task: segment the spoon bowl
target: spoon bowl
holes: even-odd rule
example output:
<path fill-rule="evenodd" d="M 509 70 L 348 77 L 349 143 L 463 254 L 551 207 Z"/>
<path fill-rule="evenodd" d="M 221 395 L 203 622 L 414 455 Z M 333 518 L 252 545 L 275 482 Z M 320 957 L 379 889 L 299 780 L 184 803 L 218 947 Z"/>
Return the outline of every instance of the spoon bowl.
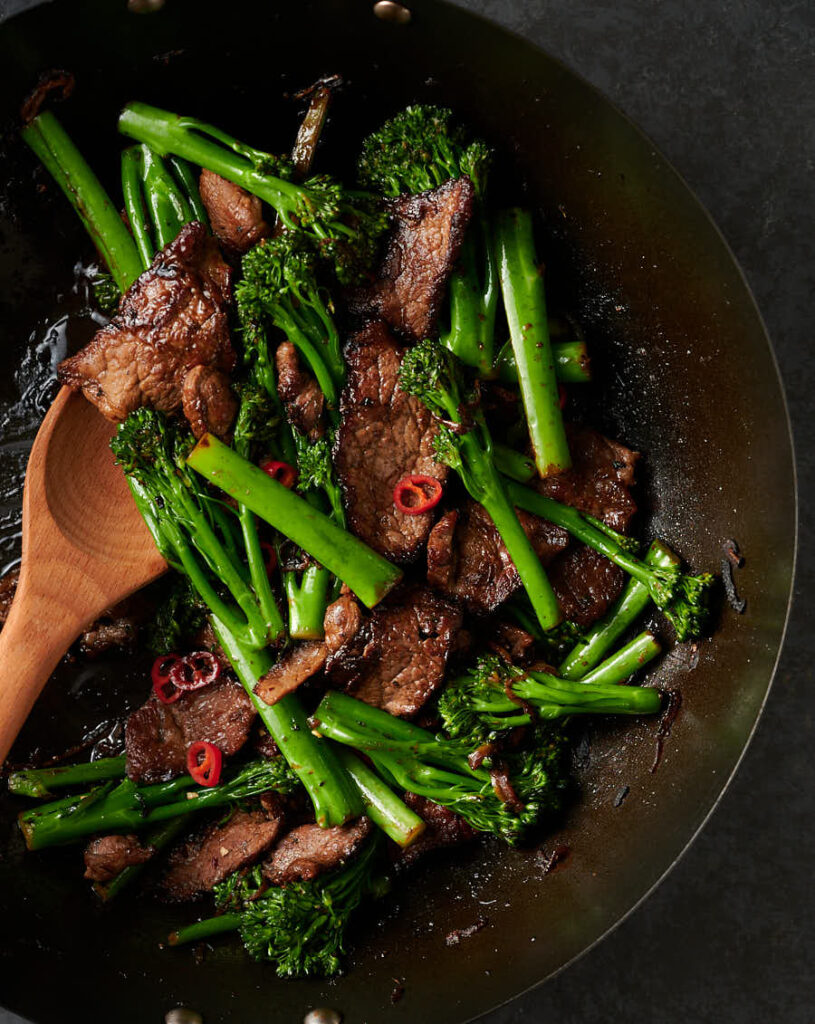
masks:
<path fill-rule="evenodd" d="M 162 574 L 167 569 L 130 494 L 125 478 L 108 445 L 115 427 L 80 395 L 65 387 L 61 389 L 37 433 L 28 462 L 23 497 L 22 558 L 19 581 L 9 616 L 0 636 L 0 763 L 4 760 L 40 692 L 59 661 L 75 638 L 106 610 Z"/>

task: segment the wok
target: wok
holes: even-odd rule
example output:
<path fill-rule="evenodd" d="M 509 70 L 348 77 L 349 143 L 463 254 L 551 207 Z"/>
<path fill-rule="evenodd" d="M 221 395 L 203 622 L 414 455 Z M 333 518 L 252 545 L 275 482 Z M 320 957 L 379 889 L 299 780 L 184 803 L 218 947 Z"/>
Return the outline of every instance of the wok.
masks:
<path fill-rule="evenodd" d="M 116 110 L 131 97 L 198 114 L 262 146 L 285 149 L 295 129 L 299 105 L 286 96 L 326 73 L 341 72 L 347 80 L 326 133 L 321 167 L 347 174 L 362 134 L 411 100 L 450 104 L 503 151 L 505 180 L 524 184 L 525 200 L 541 211 L 548 287 L 582 324 L 593 352 L 596 381 L 586 399 L 596 425 L 645 454 L 641 493 L 645 534 L 659 533 L 698 569 L 719 566 L 723 541 L 735 537 L 747 559 L 736 580 L 748 607 L 741 617 L 725 607 L 714 640 L 672 652 L 656 670 L 660 685 L 681 690 L 682 704 L 654 772 L 658 722 L 594 726 L 578 745 L 579 797 L 539 850 L 513 852 L 486 845 L 428 863 L 357 925 L 350 973 L 336 982 L 277 980 L 270 968 L 248 962 L 235 944 L 219 943 L 199 964 L 189 952 L 160 949 L 160 937 L 195 912 L 123 897 L 119 906 L 98 907 L 80 881 L 76 851 L 24 856 L 12 819 L 19 807 L 6 796 L 0 802 L 0 911 L 5 935 L 0 963 L 0 1003 L 42 1024 L 66 1019 L 66 999 L 88 1024 L 110 1020 L 143 1024 L 180 1003 L 196 1007 L 208 1021 L 298 1021 L 310 1005 L 336 1005 L 350 1022 L 396 1019 L 448 1024 L 469 1019 L 552 975 L 618 923 L 668 871 L 709 815 L 745 749 L 768 691 L 785 626 L 795 549 L 795 482 L 789 428 L 777 368 L 757 310 L 732 254 L 695 198 L 654 146 L 603 97 L 549 56 L 486 22 L 432 0 L 416 0 L 409 26 L 379 21 L 364 0 L 307 0 L 282 6 L 242 0 L 173 0 L 155 14 L 130 14 L 123 1 L 57 2 L 14 16 L 0 31 L 4 141 L 0 241 L 2 328 L 2 494 L 9 510 L 15 509 L 26 446 L 47 403 L 54 361 L 85 341 L 94 327 L 72 269 L 79 254 L 91 255 L 79 223 L 55 189 L 39 195 L 31 182 L 35 163 L 13 136 L 17 104 L 44 68 L 67 67 L 78 77 L 75 95 L 59 114 L 112 189 L 118 177 Z M 17 744 L 15 758 L 67 748 L 101 720 L 109 724 L 144 697 L 144 667 L 137 660 L 62 666 Z M 14 511 L 4 517 L 3 556 L 14 556 Z M 455 946 L 445 936 L 479 922 L 483 927 Z M 552 853 L 570 851 L 556 870 L 547 871 Z M 405 994 L 392 1005 L 396 978 Z"/>

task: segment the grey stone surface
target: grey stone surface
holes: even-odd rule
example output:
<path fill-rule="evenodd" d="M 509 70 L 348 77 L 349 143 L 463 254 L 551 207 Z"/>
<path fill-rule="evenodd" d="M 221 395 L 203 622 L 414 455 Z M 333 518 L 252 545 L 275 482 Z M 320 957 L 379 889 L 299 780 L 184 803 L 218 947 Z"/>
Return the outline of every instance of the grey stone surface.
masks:
<path fill-rule="evenodd" d="M 611 936 L 556 979 L 486 1017 L 482 1024 L 614 1024 L 635 1020 L 642 1024 L 764 1024 L 811 1024 L 815 1017 L 814 931 L 815 791 L 812 752 L 815 740 L 812 692 L 815 641 L 807 613 L 807 596 L 815 578 L 812 550 L 814 522 L 807 505 L 814 497 L 811 399 L 815 378 L 811 301 L 815 254 L 815 89 L 815 6 L 807 0 L 573 0 L 458 0 L 460 6 L 483 14 L 532 39 L 597 85 L 654 138 L 706 204 L 739 258 L 766 319 L 785 378 L 797 442 L 802 506 L 801 553 L 790 633 L 773 692 L 754 741 L 734 783 L 703 834 L 662 887 Z M 19 1018 L 0 1012 L 0 1024 L 19 1024 Z"/>

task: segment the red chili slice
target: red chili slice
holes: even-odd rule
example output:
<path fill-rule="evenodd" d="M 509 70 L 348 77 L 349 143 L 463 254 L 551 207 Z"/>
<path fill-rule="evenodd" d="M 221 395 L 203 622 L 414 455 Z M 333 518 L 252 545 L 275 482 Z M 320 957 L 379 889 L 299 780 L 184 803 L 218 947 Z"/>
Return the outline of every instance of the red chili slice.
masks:
<path fill-rule="evenodd" d="M 178 654 L 171 653 L 157 658 L 152 666 L 151 675 L 153 690 L 159 700 L 165 704 L 172 704 L 180 698 L 181 690 L 177 685 L 173 677 L 174 672 L 183 660 Z"/>
<path fill-rule="evenodd" d="M 437 505 L 441 499 L 443 491 L 442 484 L 434 477 L 423 475 L 408 475 L 398 482 L 394 489 L 393 496 L 394 504 L 405 515 L 415 515 L 429 511 Z M 413 503 L 408 505 L 405 499 L 409 496 L 413 499 Z"/>
<path fill-rule="evenodd" d="M 260 463 L 260 468 L 273 479 L 278 481 L 287 488 L 292 488 L 296 482 L 298 476 L 298 472 L 296 468 L 286 462 L 267 459 Z"/>
<path fill-rule="evenodd" d="M 277 553 L 272 543 L 260 541 L 260 547 L 264 554 L 264 561 L 267 573 L 267 574 L 271 574 L 277 566 Z"/>
<path fill-rule="evenodd" d="M 181 691 L 193 691 L 209 685 L 217 680 L 221 673 L 221 663 L 211 652 L 203 650 L 186 655 L 170 668 L 169 676 L 170 682 Z"/>
<path fill-rule="evenodd" d="M 214 744 L 208 741 L 196 741 L 187 749 L 187 769 L 194 781 L 203 787 L 214 787 L 220 781 L 223 759 L 222 751 Z"/>

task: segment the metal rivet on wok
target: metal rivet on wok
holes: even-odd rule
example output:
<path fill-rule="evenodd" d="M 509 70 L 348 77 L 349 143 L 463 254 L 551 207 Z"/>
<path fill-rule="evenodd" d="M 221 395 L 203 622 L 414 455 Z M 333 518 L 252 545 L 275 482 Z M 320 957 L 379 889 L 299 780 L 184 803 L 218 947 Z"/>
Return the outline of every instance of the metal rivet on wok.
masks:
<path fill-rule="evenodd" d="M 408 24 L 412 18 L 412 13 L 410 9 L 395 0 L 378 0 L 373 6 L 374 14 L 383 20 L 389 21 L 399 24 Z"/>
<path fill-rule="evenodd" d="M 315 1008 L 307 1013 L 302 1024 L 341 1024 L 342 1018 L 341 1014 L 337 1011 L 329 1008 Z"/>
<path fill-rule="evenodd" d="M 165 1016 L 165 1024 L 203 1024 L 203 1019 L 201 1015 L 195 1011 L 184 1007 L 178 1007 L 169 1011 Z"/>
<path fill-rule="evenodd" d="M 127 0 L 127 6 L 129 11 L 140 14 L 151 13 L 160 9 L 164 6 L 166 0 Z"/>

